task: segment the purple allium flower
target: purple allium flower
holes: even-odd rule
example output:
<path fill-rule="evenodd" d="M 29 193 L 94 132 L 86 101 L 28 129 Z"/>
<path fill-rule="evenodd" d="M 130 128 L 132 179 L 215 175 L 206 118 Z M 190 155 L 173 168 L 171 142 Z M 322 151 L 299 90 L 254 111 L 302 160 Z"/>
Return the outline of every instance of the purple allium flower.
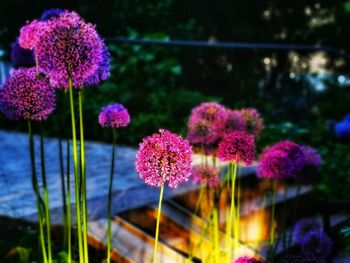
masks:
<path fill-rule="evenodd" d="M 86 79 L 96 72 L 102 63 L 103 43 L 92 24 L 87 23 L 74 12 L 65 11 L 57 18 L 53 18 L 46 22 L 47 26 L 39 39 L 40 45 L 37 45 L 36 50 L 39 66 L 40 69 L 49 76 L 51 84 L 55 87 L 60 88 L 68 88 L 69 77 L 71 77 L 75 88 L 82 88 Z"/>
<path fill-rule="evenodd" d="M 19 43 L 21 47 L 27 49 L 32 50 L 37 47 L 36 46 L 42 33 L 43 33 L 45 29 L 46 23 L 41 21 L 35 20 L 34 20 L 24 25 L 20 30 Z"/>
<path fill-rule="evenodd" d="M 222 129 L 224 122 L 225 111 L 225 107 L 215 102 L 206 102 L 208 103 L 203 103 L 193 109 L 189 118 L 188 124 L 189 130 L 188 138 L 189 138 L 191 144 L 210 144 L 214 143 L 220 139 Z"/>
<path fill-rule="evenodd" d="M 318 262 L 326 262 L 327 257 L 331 255 L 333 243 L 329 236 L 322 231 L 310 231 L 300 240 L 301 252 L 302 252 L 304 256 L 309 257 L 307 258 L 318 260 Z"/>
<path fill-rule="evenodd" d="M 99 65 L 98 69 L 84 81 L 84 85 L 89 86 L 95 86 L 99 84 L 102 81 L 108 78 L 110 74 L 110 54 L 108 49 L 104 42 L 103 42 L 101 38 L 101 56 L 102 58 Z"/>
<path fill-rule="evenodd" d="M 222 161 L 229 161 L 237 163 L 241 163 L 242 162 L 249 165 L 254 161 L 255 157 L 255 151 L 254 136 L 251 135 L 245 132 L 241 132 L 237 131 L 238 132 L 233 132 L 228 134 L 223 137 L 218 146 L 218 158 Z"/>
<path fill-rule="evenodd" d="M 282 141 L 272 146 L 271 148 L 278 150 L 280 150 L 286 153 L 287 153 L 289 159 L 291 160 L 292 164 L 292 173 L 294 174 L 302 170 L 305 165 L 305 157 L 301 146 L 291 141 L 285 140 L 287 141 Z"/>
<path fill-rule="evenodd" d="M 242 256 L 232 261 L 232 263 L 260 263 L 262 262 L 256 259 L 256 258 L 244 256 Z"/>
<path fill-rule="evenodd" d="M 41 21 L 45 21 L 49 20 L 53 18 L 58 18 L 63 12 L 63 10 L 58 8 L 51 8 L 53 9 L 48 9 L 43 12 L 40 19 Z"/>
<path fill-rule="evenodd" d="M 226 109 L 225 112 L 223 124 L 222 136 L 223 136 L 228 133 L 235 131 L 244 131 L 245 127 L 245 121 L 240 111 L 234 110 Z"/>
<path fill-rule="evenodd" d="M 212 125 L 209 121 L 205 120 L 201 120 L 189 127 L 188 135 L 188 139 L 191 144 L 203 144 L 207 145 L 215 143 L 219 138 L 220 136 L 220 132 L 217 128 L 216 126 Z"/>
<path fill-rule="evenodd" d="M 215 187 L 219 185 L 220 181 L 219 173 L 215 167 L 206 165 L 201 165 L 197 166 L 192 167 L 192 173 L 193 181 L 198 184 L 207 184 L 211 187 Z"/>
<path fill-rule="evenodd" d="M 294 242 L 298 243 L 302 242 L 301 241 L 304 237 L 307 234 L 311 231 L 316 231 L 321 230 L 321 226 L 320 223 L 312 219 L 305 218 L 300 220 L 299 220 L 294 227 L 293 234 L 293 238 Z"/>
<path fill-rule="evenodd" d="M 15 120 L 19 120 L 19 119 L 39 121 L 46 120 L 50 114 L 55 110 L 55 94 L 53 88 L 50 86 L 47 78 L 37 72 L 35 68 L 26 69 L 22 68 L 14 71 L 9 78 L 0 91 L 0 110 L 10 119 Z"/>
<path fill-rule="evenodd" d="M 31 67 L 35 66 L 35 61 L 34 52 L 31 50 L 27 49 L 23 49 L 19 44 L 18 39 L 12 44 L 11 53 L 11 60 L 15 67 Z"/>
<path fill-rule="evenodd" d="M 114 103 L 116 104 L 109 105 L 105 107 L 103 107 L 99 115 L 99 124 L 103 127 L 110 127 L 114 128 L 125 127 L 130 123 L 130 117 L 128 112 L 126 108 L 122 105 L 118 103 Z"/>
<path fill-rule="evenodd" d="M 167 180 L 170 188 L 176 188 L 181 183 L 188 180 L 191 172 L 192 158 L 192 152 L 190 144 L 180 136 L 172 133 L 170 131 L 161 129 L 160 132 L 144 138 L 140 146 L 136 156 L 136 170 L 139 174 L 141 179 L 145 180 L 146 184 L 160 188 Z"/>
<path fill-rule="evenodd" d="M 308 166 L 312 166 L 317 167 L 320 165 L 321 161 L 321 157 L 315 149 L 309 146 L 302 146 L 302 150 L 305 158 L 305 165 Z"/>
<path fill-rule="evenodd" d="M 252 134 L 256 137 L 258 137 L 263 129 L 264 129 L 264 123 L 259 113 L 256 109 L 252 108 L 244 108 L 246 109 L 241 109 L 240 112 L 245 122 L 245 127 L 246 131 Z"/>
<path fill-rule="evenodd" d="M 302 184 L 308 184 L 317 182 L 320 178 L 319 173 L 319 168 L 321 161 L 321 157 L 317 152 L 316 150 L 308 146 L 302 146 L 302 150 L 305 158 L 305 164 L 303 168 L 299 172 L 295 174 L 297 180 Z"/>
<path fill-rule="evenodd" d="M 257 176 L 261 178 L 276 179 L 284 179 L 290 177 L 292 174 L 292 170 L 293 168 L 291 160 L 288 158 L 288 154 L 286 152 L 276 149 L 272 147 L 267 147 L 260 156 L 259 161 L 259 165 L 257 171 Z"/>

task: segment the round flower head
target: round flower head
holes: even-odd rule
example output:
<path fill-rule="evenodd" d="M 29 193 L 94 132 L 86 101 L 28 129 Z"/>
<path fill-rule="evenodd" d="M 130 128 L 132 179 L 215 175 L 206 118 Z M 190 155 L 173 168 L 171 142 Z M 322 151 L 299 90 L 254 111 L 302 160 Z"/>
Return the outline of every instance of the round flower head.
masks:
<path fill-rule="evenodd" d="M 89 86 L 95 86 L 99 84 L 102 81 L 108 78 L 110 74 L 110 54 L 108 49 L 104 42 L 100 38 L 101 44 L 101 58 L 102 58 L 96 71 L 91 75 L 85 79 L 84 84 L 84 85 Z"/>
<path fill-rule="evenodd" d="M 205 166 L 201 165 L 200 166 L 196 166 L 192 168 L 192 173 L 193 181 L 198 184 L 207 184 L 211 187 L 215 187 L 219 185 L 220 181 L 219 173 L 215 167 L 206 165 Z"/>
<path fill-rule="evenodd" d="M 305 161 L 305 165 L 308 166 L 312 166 L 317 167 L 320 165 L 321 161 L 321 157 L 317 152 L 316 150 L 311 147 L 307 146 L 303 146 L 301 147 L 304 155 Z"/>
<path fill-rule="evenodd" d="M 9 78 L 0 91 L 0 109 L 9 119 L 16 120 L 22 119 L 27 120 L 41 121 L 47 119 L 50 114 L 55 110 L 55 95 L 54 91 L 51 87 L 47 78 L 40 74 L 38 74 L 35 68 L 26 69 L 22 68 L 14 71 Z"/>
<path fill-rule="evenodd" d="M 218 130 L 216 126 L 212 125 L 211 123 L 206 120 L 201 120 L 189 127 L 188 135 L 188 139 L 191 144 L 206 144 L 206 145 L 214 143 L 218 140 L 220 135 Z"/>
<path fill-rule="evenodd" d="M 242 162 L 248 165 L 252 163 L 254 159 L 255 151 L 254 136 L 251 135 L 245 132 L 241 132 L 237 131 L 238 132 L 233 132 L 228 134 L 223 137 L 218 146 L 218 158 L 222 161 L 229 161 L 237 163 L 241 163 Z"/>
<path fill-rule="evenodd" d="M 241 113 L 239 111 L 235 110 L 226 109 L 225 112 L 224 118 L 223 125 L 222 135 L 235 131 L 244 131 L 245 127 L 245 122 L 243 118 Z"/>
<path fill-rule="evenodd" d="M 258 259 L 251 257 L 243 256 L 241 257 L 240 257 L 232 261 L 232 263 L 261 263 L 261 261 L 257 260 Z"/>
<path fill-rule="evenodd" d="M 311 231 L 316 231 L 321 230 L 321 227 L 320 223 L 314 220 L 305 218 L 298 221 L 295 226 L 293 232 L 293 238 L 294 242 L 298 243 L 302 242 L 301 241 L 304 237 L 307 234 Z"/>
<path fill-rule="evenodd" d="M 305 158 L 305 164 L 301 171 L 295 174 L 296 178 L 300 183 L 305 184 L 315 183 L 315 182 L 319 181 L 320 177 L 319 172 L 319 167 L 321 162 L 321 158 L 319 154 L 318 154 L 316 150 L 308 146 L 302 146 L 302 150 Z"/>
<path fill-rule="evenodd" d="M 188 124 L 189 130 L 188 134 L 188 138 L 191 144 L 211 144 L 215 143 L 219 140 L 221 135 L 220 133 L 222 129 L 223 125 L 224 118 L 225 112 L 225 107 L 215 102 L 206 102 L 208 103 L 203 103 L 193 109 L 189 118 Z"/>
<path fill-rule="evenodd" d="M 15 67 L 31 67 L 35 66 L 35 61 L 34 52 L 31 50 L 27 49 L 23 49 L 19 44 L 18 39 L 12 44 L 11 53 L 11 60 Z"/>
<path fill-rule="evenodd" d="M 305 165 L 305 157 L 301 146 L 291 141 L 285 140 L 287 141 L 282 141 L 278 143 L 271 147 L 272 148 L 278 150 L 280 150 L 286 153 L 287 153 L 289 159 L 291 160 L 292 164 L 292 173 L 294 174 L 302 170 Z"/>
<path fill-rule="evenodd" d="M 103 107 L 99 115 L 99 124 L 103 127 L 110 127 L 114 128 L 125 127 L 130 123 L 130 117 L 128 112 L 126 108 L 122 105 L 118 103 L 114 103 L 116 104 L 109 105 L 105 107 Z"/>
<path fill-rule="evenodd" d="M 40 21 L 36 20 L 34 20 L 24 25 L 20 30 L 19 43 L 21 47 L 27 49 L 32 50 L 37 47 L 36 46 L 39 40 L 40 36 L 43 32 L 45 29 L 45 22 Z"/>
<path fill-rule="evenodd" d="M 57 18 L 59 17 L 62 12 L 63 14 L 63 10 L 62 10 L 58 8 L 51 8 L 53 9 L 48 9 L 43 12 L 40 19 L 42 21 L 47 21 L 53 18 Z"/>
<path fill-rule="evenodd" d="M 181 183 L 188 180 L 191 172 L 192 156 L 192 151 L 189 143 L 180 136 L 172 133 L 169 131 L 160 129 L 159 133 L 154 134 L 143 139 L 136 156 L 136 169 L 142 179 L 149 185 L 157 187 L 161 187 L 167 181 L 171 188 L 176 188 Z"/>
<path fill-rule="evenodd" d="M 74 12 L 65 11 L 57 18 L 53 18 L 46 22 L 45 31 L 40 35 L 39 42 L 41 44 L 36 47 L 36 52 L 40 69 L 49 76 L 51 84 L 55 87 L 60 88 L 69 88 L 69 78 L 71 78 L 75 88 L 82 88 L 86 80 L 99 69 L 102 59 L 102 48 L 101 43 L 103 43 L 92 24 L 87 23 Z"/>
<path fill-rule="evenodd" d="M 307 258 L 318 260 L 317 262 L 326 262 L 327 257 L 331 255 L 332 251 L 332 241 L 328 236 L 328 235 L 321 231 L 310 231 L 300 240 L 301 250 L 304 256 L 309 257 Z"/>
<path fill-rule="evenodd" d="M 266 148 L 260 156 L 259 161 L 259 165 L 257 171 L 257 176 L 261 178 L 276 179 L 284 179 L 290 177 L 292 174 L 292 168 L 293 168 L 291 160 L 288 158 L 288 154 L 280 150 L 269 147 L 271 148 Z"/>
<path fill-rule="evenodd" d="M 252 108 L 244 108 L 246 109 L 241 109 L 240 112 L 245 122 L 245 127 L 246 131 L 252 134 L 256 137 L 258 137 L 263 129 L 264 129 L 264 123 L 259 113 L 256 109 Z"/>

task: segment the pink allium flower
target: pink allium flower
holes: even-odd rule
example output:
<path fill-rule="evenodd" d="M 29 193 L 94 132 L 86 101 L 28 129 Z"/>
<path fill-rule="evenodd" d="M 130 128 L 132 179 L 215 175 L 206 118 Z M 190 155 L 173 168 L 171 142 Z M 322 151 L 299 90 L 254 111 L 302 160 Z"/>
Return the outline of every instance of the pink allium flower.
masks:
<path fill-rule="evenodd" d="M 53 18 L 46 22 L 45 30 L 40 36 L 36 50 L 39 66 L 39 68 L 49 76 L 51 84 L 55 87 L 60 88 L 69 88 L 68 82 L 70 76 L 71 77 L 75 88 L 82 88 L 86 80 L 91 76 L 96 73 L 103 62 L 103 43 L 92 24 L 85 22 L 77 13 L 65 11 L 57 18 Z"/>
<path fill-rule="evenodd" d="M 284 141 L 282 141 L 272 146 L 273 149 L 280 150 L 286 153 L 287 153 L 288 157 L 291 161 L 292 165 L 292 173 L 294 174 L 300 171 L 304 168 L 305 164 L 305 157 L 301 146 L 298 144 L 288 140 Z"/>
<path fill-rule="evenodd" d="M 219 139 L 220 135 L 220 131 L 213 124 L 206 120 L 201 120 L 189 127 L 188 135 L 188 139 L 191 144 L 206 144 L 206 145 L 214 143 Z"/>
<path fill-rule="evenodd" d="M 232 261 L 232 263 L 260 263 L 262 262 L 252 257 L 243 256 L 241 257 L 240 257 Z"/>
<path fill-rule="evenodd" d="M 188 180 L 191 172 L 192 158 L 192 152 L 190 144 L 180 136 L 172 133 L 170 131 L 161 129 L 159 132 L 147 137 L 143 139 L 136 156 L 136 170 L 139 174 L 141 179 L 145 180 L 146 184 L 160 188 L 167 180 L 170 188 L 176 188 L 181 183 Z"/>
<path fill-rule="evenodd" d="M 252 108 L 244 108 L 246 109 L 241 109 L 240 112 L 245 122 L 245 127 L 246 131 L 252 134 L 256 137 L 258 137 L 263 129 L 264 129 L 264 123 L 259 113 L 256 109 Z"/>
<path fill-rule="evenodd" d="M 244 131 L 245 127 L 245 121 L 240 111 L 227 109 L 226 108 L 224 117 L 223 126 L 222 135 L 235 131 Z"/>
<path fill-rule="evenodd" d="M 0 109 L 9 119 L 16 120 L 22 119 L 27 120 L 41 121 L 47 119 L 50 114 L 55 110 L 55 94 L 53 88 L 50 86 L 47 78 L 41 74 L 39 74 L 35 68 L 23 69 L 14 70 L 9 78 L 0 91 Z"/>
<path fill-rule="evenodd" d="M 189 130 L 188 138 L 189 138 L 191 144 L 211 144 L 219 140 L 221 135 L 221 131 L 223 126 L 225 113 L 225 107 L 215 102 L 206 102 L 208 103 L 203 103 L 193 109 L 189 118 L 188 124 Z"/>
<path fill-rule="evenodd" d="M 241 163 L 242 162 L 246 164 L 251 164 L 254 160 L 255 151 L 254 136 L 251 135 L 245 132 L 241 132 L 237 131 L 238 132 L 233 132 L 228 134 L 223 137 L 218 146 L 218 158 L 222 161 L 229 161 L 237 163 Z"/>
<path fill-rule="evenodd" d="M 201 165 L 197 166 L 192 167 L 192 173 L 193 181 L 198 184 L 207 184 L 212 187 L 215 187 L 219 185 L 220 181 L 219 173 L 215 167 L 206 165 Z"/>
<path fill-rule="evenodd" d="M 102 108 L 101 112 L 100 112 L 98 120 L 99 120 L 99 124 L 103 127 L 110 127 L 114 128 L 125 127 L 130 123 L 130 117 L 128 112 L 126 108 L 122 105 L 118 103 L 116 103 Z"/>
<path fill-rule="evenodd" d="M 34 20 L 24 25 L 20 30 L 19 43 L 22 48 L 32 50 L 35 48 L 41 35 L 45 29 L 46 23 L 41 21 Z"/>
<path fill-rule="evenodd" d="M 259 159 L 259 165 L 257 171 L 257 176 L 261 178 L 276 179 L 284 179 L 292 176 L 292 172 L 293 168 L 292 161 L 288 158 L 288 154 L 282 150 L 274 149 L 273 147 L 269 147 L 264 150 Z"/>

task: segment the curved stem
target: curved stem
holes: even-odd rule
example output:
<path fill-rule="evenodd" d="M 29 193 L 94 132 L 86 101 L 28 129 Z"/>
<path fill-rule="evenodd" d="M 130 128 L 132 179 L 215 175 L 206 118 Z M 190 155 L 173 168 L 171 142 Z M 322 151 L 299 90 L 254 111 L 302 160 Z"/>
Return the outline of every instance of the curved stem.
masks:
<path fill-rule="evenodd" d="M 79 256 L 79 262 L 84 263 L 84 256 L 82 239 L 81 218 L 80 204 L 79 181 L 79 172 L 78 153 L 77 146 L 76 127 L 75 118 L 74 105 L 73 92 L 72 79 L 70 76 L 69 81 L 69 87 L 70 107 L 71 119 L 72 129 L 73 151 L 74 174 L 75 190 L 76 211 L 77 233 L 78 238 Z"/>
<path fill-rule="evenodd" d="M 81 195 L 82 200 L 83 230 L 83 237 L 84 253 L 84 257 L 85 263 L 88 263 L 89 259 L 88 258 L 88 251 L 87 230 L 87 207 L 86 186 L 86 174 L 85 153 L 84 133 L 83 120 L 83 105 L 82 92 L 80 89 L 79 94 L 79 114 L 80 136 L 80 143 L 81 165 L 81 175 L 82 175 L 81 179 L 82 189 Z"/>
<path fill-rule="evenodd" d="M 47 255 L 45 242 L 44 237 L 43 221 L 43 217 L 42 212 L 43 202 L 40 196 L 40 192 L 38 182 L 35 164 L 35 159 L 34 142 L 31 125 L 31 121 L 29 119 L 28 122 L 29 143 L 30 153 L 31 164 L 32 174 L 32 183 L 33 187 L 36 197 L 38 213 L 39 231 L 39 235 L 42 253 L 42 255 L 44 263 L 47 263 Z"/>
<path fill-rule="evenodd" d="M 156 263 L 157 261 L 157 251 L 158 245 L 159 231 L 159 227 L 161 211 L 162 202 L 164 190 L 164 182 L 161 188 L 159 199 L 157 214 L 156 232 L 155 235 L 154 253 L 153 258 L 153 263 Z"/>
<path fill-rule="evenodd" d="M 42 175 L 43 189 L 43 193 L 45 206 L 44 208 L 45 212 L 45 216 L 47 241 L 48 261 L 50 263 L 52 263 L 52 259 L 51 238 L 51 228 L 50 209 L 49 200 L 47 182 L 46 175 L 45 158 L 44 143 L 44 139 L 42 134 L 41 134 L 40 138 L 40 142 L 41 162 Z"/>
<path fill-rule="evenodd" d="M 113 181 L 115 166 L 115 158 L 116 138 L 116 132 L 114 128 L 113 130 L 113 142 L 112 151 L 111 168 L 109 182 L 108 196 L 107 225 L 107 238 L 108 236 L 107 243 L 107 263 L 110 263 L 111 253 L 111 245 L 112 235 L 111 231 L 112 211 L 112 199 Z"/>

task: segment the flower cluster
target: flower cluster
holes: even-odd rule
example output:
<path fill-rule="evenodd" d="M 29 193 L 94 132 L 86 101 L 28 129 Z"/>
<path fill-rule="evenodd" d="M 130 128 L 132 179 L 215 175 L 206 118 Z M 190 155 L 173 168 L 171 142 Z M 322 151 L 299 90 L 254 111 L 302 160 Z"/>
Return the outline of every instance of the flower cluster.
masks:
<path fill-rule="evenodd" d="M 39 68 L 48 75 L 53 86 L 59 88 L 69 88 L 69 79 L 71 79 L 72 83 L 75 88 L 82 88 L 88 78 L 92 75 L 97 73 L 100 67 L 103 63 L 103 55 L 105 51 L 103 42 L 97 33 L 93 25 L 84 21 L 77 13 L 65 11 L 56 18 L 52 18 L 46 22 L 45 29 L 40 35 L 39 39 L 40 45 L 37 45 L 36 50 Z"/>
<path fill-rule="evenodd" d="M 192 158 L 192 152 L 190 144 L 180 136 L 172 133 L 166 130 L 160 130 L 159 133 L 154 134 L 143 139 L 136 156 L 136 169 L 142 179 L 149 185 L 157 187 L 160 187 L 167 181 L 171 188 L 176 188 L 178 184 L 188 180 L 191 172 Z"/>
<path fill-rule="evenodd" d="M 320 223 L 314 220 L 306 218 L 299 220 L 296 224 L 293 231 L 293 239 L 296 243 L 300 243 L 300 242 L 305 236 L 307 234 L 311 231 L 316 231 L 321 230 L 321 226 Z"/>
<path fill-rule="evenodd" d="M 19 43 L 22 48 L 32 50 L 36 48 L 38 42 L 41 35 L 44 31 L 45 29 L 46 23 L 41 21 L 35 20 L 34 20 L 24 25 L 20 30 Z"/>
<path fill-rule="evenodd" d="M 100 112 L 98 120 L 100 125 L 103 127 L 110 127 L 114 128 L 125 127 L 130 123 L 130 117 L 128 112 L 126 108 L 122 105 L 118 103 L 116 103 L 102 108 L 101 112 Z"/>
<path fill-rule="evenodd" d="M 312 259 L 317 260 L 317 262 L 326 262 L 327 257 L 331 255 L 333 243 L 329 236 L 322 231 L 318 230 L 319 231 L 311 231 L 306 234 L 305 235 L 300 241 L 301 251 L 305 257 Z"/>
<path fill-rule="evenodd" d="M 55 95 L 54 91 L 50 85 L 48 79 L 41 74 L 39 74 L 35 68 L 23 69 L 25 68 L 14 71 L 9 78 L 1 90 L 0 95 L 0 109 L 9 119 L 16 120 L 22 119 L 27 120 L 41 121 L 47 119 L 50 114 L 55 110 Z"/>
<path fill-rule="evenodd" d="M 207 184 L 211 187 L 215 187 L 219 185 L 220 181 L 219 173 L 218 172 L 216 167 L 205 165 L 201 165 L 197 166 L 192 167 L 192 174 L 193 180 L 195 183 L 202 184 Z"/>
<path fill-rule="evenodd" d="M 236 131 L 244 131 L 245 129 L 246 123 L 240 111 L 228 109 L 226 109 L 225 112 L 222 128 L 222 134 L 225 134 Z"/>
<path fill-rule="evenodd" d="M 241 109 L 240 112 L 245 122 L 245 127 L 246 131 L 252 134 L 256 137 L 258 137 L 263 129 L 264 129 L 264 125 L 263 120 L 257 110 L 253 108 L 247 108 L 245 109 Z"/>
<path fill-rule="evenodd" d="M 287 141 L 282 141 L 278 143 L 271 147 L 275 150 L 280 150 L 286 153 L 292 164 L 292 173 L 294 174 L 300 171 L 304 167 L 305 163 L 305 158 L 303 150 L 301 146 L 291 141 L 285 140 Z"/>
<path fill-rule="evenodd" d="M 249 165 L 254 161 L 255 157 L 255 151 L 254 136 L 251 135 L 245 132 L 241 132 L 237 131 L 238 132 L 233 132 L 225 135 L 218 145 L 218 158 L 222 161 L 229 161 L 237 163 L 244 163 Z"/>
<path fill-rule="evenodd" d="M 240 257 L 232 261 L 232 263 L 261 263 L 261 261 L 257 260 L 258 259 L 251 257 L 243 256 L 241 257 Z"/>
<path fill-rule="evenodd" d="M 22 48 L 19 44 L 18 39 L 12 44 L 11 51 L 11 60 L 13 64 L 17 67 L 31 67 L 35 66 L 35 59 L 34 52 L 31 50 Z"/>

